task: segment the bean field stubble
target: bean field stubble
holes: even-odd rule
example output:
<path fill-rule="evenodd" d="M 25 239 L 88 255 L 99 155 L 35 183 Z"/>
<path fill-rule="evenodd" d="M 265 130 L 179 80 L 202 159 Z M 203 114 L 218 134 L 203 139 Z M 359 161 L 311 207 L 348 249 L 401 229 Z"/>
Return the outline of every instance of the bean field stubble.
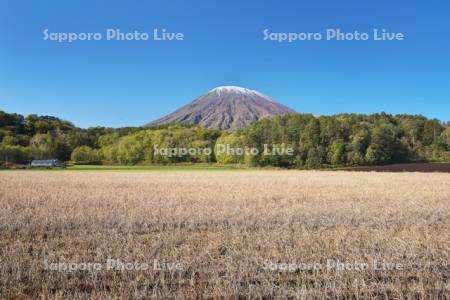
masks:
<path fill-rule="evenodd" d="M 305 299 L 339 298 L 380 299 L 393 298 L 440 299 L 448 297 L 450 290 L 450 174 L 295 171 L 135 172 L 81 172 L 7 171 L 0 173 L 0 299 L 49 298 L 53 299 L 122 298 L 190 299 L 219 298 L 282 298 Z M 115 260 L 116 266 L 107 265 L 108 260 Z M 89 267 L 96 263 L 97 270 Z"/>

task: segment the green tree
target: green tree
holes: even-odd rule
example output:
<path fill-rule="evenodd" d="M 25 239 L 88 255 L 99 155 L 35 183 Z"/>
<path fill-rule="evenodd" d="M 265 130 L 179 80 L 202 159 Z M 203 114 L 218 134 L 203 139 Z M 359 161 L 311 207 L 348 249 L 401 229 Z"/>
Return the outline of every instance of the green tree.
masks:
<path fill-rule="evenodd" d="M 245 155 L 246 154 L 240 155 L 239 154 L 228 150 L 231 149 L 235 149 L 240 148 L 244 149 L 245 147 L 243 139 L 237 134 L 225 134 L 217 139 L 216 144 L 214 148 L 215 157 L 217 162 L 223 164 L 231 164 L 244 163 Z M 252 165 L 256 163 L 258 157 L 249 157 L 247 163 Z"/>
<path fill-rule="evenodd" d="M 32 149 L 33 157 L 39 159 L 43 159 L 56 158 L 58 151 L 58 142 L 51 134 L 47 133 L 48 134 L 38 134 L 34 135 L 30 142 L 30 145 Z"/>
<path fill-rule="evenodd" d="M 76 163 L 91 164 L 95 163 L 99 163 L 100 159 L 99 155 L 96 150 L 93 149 L 88 146 L 79 146 L 72 151 L 71 156 L 71 160 Z"/>
<path fill-rule="evenodd" d="M 309 168 L 316 168 L 320 166 L 321 164 L 321 159 L 319 150 L 317 148 L 313 147 L 314 148 L 310 148 L 308 151 L 306 162 L 306 166 Z"/>
<path fill-rule="evenodd" d="M 343 140 L 341 139 L 337 139 L 332 142 L 328 155 L 329 162 L 333 165 L 343 165 L 345 162 L 345 144 Z"/>
<path fill-rule="evenodd" d="M 364 159 L 367 164 L 376 164 L 379 159 L 379 158 L 376 151 L 372 145 L 367 148 L 367 150 Z"/>

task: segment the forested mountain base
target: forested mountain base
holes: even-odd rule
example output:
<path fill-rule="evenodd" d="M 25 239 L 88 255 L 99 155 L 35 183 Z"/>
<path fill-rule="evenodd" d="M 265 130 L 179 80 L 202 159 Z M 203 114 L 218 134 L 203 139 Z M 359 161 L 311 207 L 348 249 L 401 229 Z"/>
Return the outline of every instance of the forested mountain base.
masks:
<path fill-rule="evenodd" d="M 370 115 L 350 114 L 317 117 L 310 114 L 295 114 L 261 120 L 240 131 L 234 132 L 226 132 L 192 126 L 170 125 L 148 128 L 133 127 L 116 129 L 99 127 L 85 129 L 77 128 L 71 123 L 54 117 L 30 115 L 26 117 L 16 114 L 0 113 L 0 161 L 27 164 L 33 159 L 57 158 L 64 161 L 71 160 L 77 163 L 140 164 L 164 164 L 186 162 L 216 162 L 222 164 L 245 164 L 251 166 L 274 166 L 292 168 L 317 168 L 331 166 L 352 166 L 424 161 L 450 161 L 450 126 L 435 119 L 428 119 L 422 116 L 402 115 L 395 116 L 383 113 Z M 213 149 L 210 154 L 204 152 L 179 156 L 168 156 L 155 152 L 155 148 Z M 257 155 L 246 153 L 241 155 L 217 152 L 218 144 L 238 148 L 255 148 L 259 150 Z M 263 155 L 264 144 L 268 149 L 277 148 L 293 148 L 293 155 Z"/>

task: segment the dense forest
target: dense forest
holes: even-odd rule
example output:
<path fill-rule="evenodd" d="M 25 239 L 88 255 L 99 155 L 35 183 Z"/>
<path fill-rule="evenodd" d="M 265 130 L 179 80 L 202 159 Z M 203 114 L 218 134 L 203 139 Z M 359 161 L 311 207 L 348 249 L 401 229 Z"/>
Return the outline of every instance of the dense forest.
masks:
<path fill-rule="evenodd" d="M 84 129 L 78 128 L 71 123 L 54 117 L 46 116 L 12 114 L 0 111 L 0 163 L 28 164 L 33 159 L 57 158 L 63 161 L 71 161 L 75 163 L 102 164 L 162 164 L 188 162 L 204 162 L 226 164 L 244 164 L 250 166 L 273 166 L 295 168 L 315 168 L 331 166 L 351 166 L 384 164 L 400 162 L 431 161 L 450 161 L 450 123 L 445 124 L 435 119 L 428 119 L 422 116 L 378 114 L 369 115 L 353 114 L 343 114 L 331 116 L 314 116 L 310 114 L 297 114 L 261 120 L 238 132 L 224 132 L 192 126 L 171 125 L 148 128 L 133 127 L 116 129 L 101 127 Z M 197 153 L 175 156 L 161 155 L 154 148 L 179 148 L 212 149 L 211 153 Z M 249 147 L 259 149 L 258 155 L 227 153 L 218 153 L 217 145 L 229 145 L 233 147 Z M 293 155 L 264 155 L 263 150 L 265 144 L 267 148 L 293 148 Z"/>

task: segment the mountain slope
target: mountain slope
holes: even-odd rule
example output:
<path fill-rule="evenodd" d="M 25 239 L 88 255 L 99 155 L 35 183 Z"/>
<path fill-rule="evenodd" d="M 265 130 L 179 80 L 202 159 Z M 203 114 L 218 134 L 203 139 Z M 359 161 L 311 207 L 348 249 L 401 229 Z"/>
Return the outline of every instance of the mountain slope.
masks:
<path fill-rule="evenodd" d="M 197 124 L 206 128 L 213 128 L 221 130 L 237 130 L 257 121 L 262 118 L 294 113 L 295 111 L 256 91 L 240 87 L 230 86 L 222 86 L 211 90 L 204 95 L 198 98 L 189 104 L 164 117 L 150 123 L 146 126 L 169 124 L 170 123 Z"/>

